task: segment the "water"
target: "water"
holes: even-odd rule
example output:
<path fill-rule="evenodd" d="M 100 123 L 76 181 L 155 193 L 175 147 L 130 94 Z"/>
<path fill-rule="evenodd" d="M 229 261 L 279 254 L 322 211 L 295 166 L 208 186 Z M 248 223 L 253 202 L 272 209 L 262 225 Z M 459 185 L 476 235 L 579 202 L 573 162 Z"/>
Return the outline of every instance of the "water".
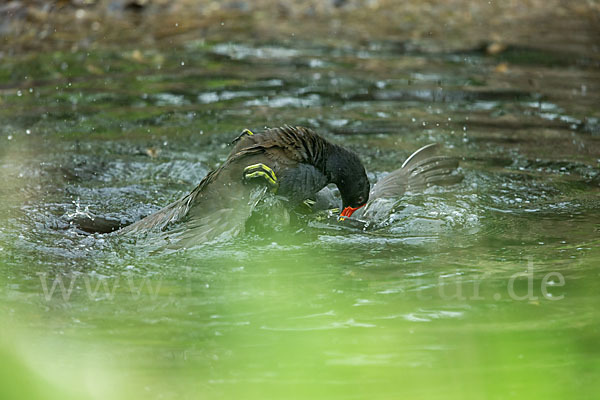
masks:
<path fill-rule="evenodd" d="M 475 51 L 439 53 L 385 43 L 338 47 L 303 44 L 190 42 L 176 49 L 110 50 L 56 53 L 8 58 L 0 66 L 0 161 L 1 173 L 0 240 L 1 352 L 5 392 L 25 386 L 32 397 L 57 398 L 366 398 L 591 398 L 599 391 L 598 318 L 600 153 L 599 72 L 592 59 L 511 48 L 494 57 Z M 107 235 L 83 235 L 70 224 L 74 217 L 85 213 L 133 221 L 184 195 L 228 155 L 228 143 L 243 129 L 286 124 L 309 126 L 360 154 L 372 180 L 398 167 L 411 152 L 430 142 L 442 143 L 445 154 L 461 158 L 462 184 L 404 195 L 385 228 L 368 233 L 309 220 L 271 229 L 257 228 L 232 241 L 183 251 L 155 251 L 146 241 Z"/>

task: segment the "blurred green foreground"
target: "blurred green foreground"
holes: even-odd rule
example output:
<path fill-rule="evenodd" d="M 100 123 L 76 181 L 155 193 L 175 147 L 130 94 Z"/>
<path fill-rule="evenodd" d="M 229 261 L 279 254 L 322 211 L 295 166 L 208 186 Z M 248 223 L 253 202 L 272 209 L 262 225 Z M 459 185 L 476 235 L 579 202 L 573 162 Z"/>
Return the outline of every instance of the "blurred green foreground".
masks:
<path fill-rule="evenodd" d="M 596 41 L 598 2 L 470 2 L 465 0 L 412 2 L 372 1 L 298 2 L 14 1 L 0 9 L 0 399 L 200 399 L 232 398 L 391 399 L 594 399 L 600 391 L 599 315 L 600 217 L 600 58 Z M 432 142 L 442 143 L 444 154 L 460 157 L 464 182 L 402 197 L 382 230 L 364 232 L 309 219 L 270 229 L 250 224 L 246 234 L 234 240 L 171 253 L 154 249 L 152 240 L 83 234 L 69 223 L 83 213 L 135 220 L 184 195 L 227 156 L 230 141 L 243 129 L 285 124 L 308 126 L 359 153 L 373 181 L 398 167 L 413 150 Z"/>

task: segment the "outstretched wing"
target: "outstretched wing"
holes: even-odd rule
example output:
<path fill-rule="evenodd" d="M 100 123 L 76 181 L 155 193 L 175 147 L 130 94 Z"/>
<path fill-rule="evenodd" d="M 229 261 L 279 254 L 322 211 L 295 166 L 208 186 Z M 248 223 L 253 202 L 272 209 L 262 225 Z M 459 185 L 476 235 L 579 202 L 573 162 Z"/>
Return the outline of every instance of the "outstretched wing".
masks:
<path fill-rule="evenodd" d="M 193 191 L 182 198 L 164 207 L 158 211 L 118 231 L 123 234 L 138 233 L 153 231 L 162 231 L 172 224 L 179 222 L 185 217 L 192 206 L 196 197 L 213 181 L 219 170 L 218 169 L 208 173 Z"/>
<path fill-rule="evenodd" d="M 124 234 L 156 232 L 172 243 L 169 247 L 190 247 L 218 239 L 233 237 L 243 232 L 245 223 L 258 203 L 266 194 L 268 189 L 265 185 L 245 184 L 242 179 L 243 164 L 227 162 L 222 166 L 208 174 L 190 194 L 120 231 Z"/>
<path fill-rule="evenodd" d="M 460 182 L 464 177 L 456 172 L 458 165 L 458 159 L 438 155 L 440 146 L 435 143 L 424 146 L 416 151 L 404 162 L 400 168 L 393 171 L 377 182 L 371 190 L 369 200 L 365 207 L 356 211 L 356 219 L 364 219 L 376 225 L 387 220 L 392 210 L 401 196 L 408 191 L 418 191 L 432 185 L 446 185 Z"/>
<path fill-rule="evenodd" d="M 400 168 L 393 171 L 377 182 L 371 190 L 370 199 L 374 200 L 380 198 L 397 198 L 403 195 L 406 191 L 413 190 L 420 190 L 432 185 L 447 185 L 457 183 L 463 180 L 463 175 L 455 173 L 459 161 L 455 158 L 437 155 L 441 145 L 435 143 L 424 146 L 416 151 L 404 162 Z"/>
<path fill-rule="evenodd" d="M 264 185 L 245 185 L 241 182 L 231 183 L 227 188 L 238 195 L 236 197 L 224 196 L 222 192 L 212 190 L 197 199 L 193 207 L 189 210 L 184 223 L 176 227 L 168 233 L 171 243 L 170 247 L 191 247 L 211 241 L 229 239 L 243 233 L 245 224 L 258 204 L 267 194 L 268 188 Z"/>

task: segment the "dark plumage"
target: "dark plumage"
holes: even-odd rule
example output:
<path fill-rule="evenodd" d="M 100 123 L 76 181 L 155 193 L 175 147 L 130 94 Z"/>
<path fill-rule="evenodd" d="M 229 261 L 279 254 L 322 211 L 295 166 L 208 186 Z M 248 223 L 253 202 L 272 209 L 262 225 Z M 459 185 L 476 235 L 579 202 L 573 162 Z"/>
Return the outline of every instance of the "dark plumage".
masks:
<path fill-rule="evenodd" d="M 269 192 L 269 186 L 264 179 L 254 179 L 250 182 L 244 180 L 245 167 L 263 164 L 274 172 L 278 183 L 277 195 L 283 197 L 290 209 L 315 194 L 330 182 L 336 184 L 340 191 L 343 206 L 349 210 L 353 210 L 365 204 L 369 196 L 369 182 L 364 168 L 358 157 L 347 149 L 329 142 L 308 128 L 284 126 L 280 128 L 267 129 L 263 132 L 255 134 L 247 131 L 234 141 L 234 146 L 227 160 L 218 168 L 210 172 L 191 193 L 151 215 L 121 230 L 123 234 L 155 230 L 164 232 L 177 241 L 177 246 L 187 247 L 206 242 L 225 235 L 232 236 L 242 232 L 245 223 L 258 203 Z"/>
<path fill-rule="evenodd" d="M 462 181 L 463 176 L 456 171 L 458 164 L 458 159 L 439 155 L 440 145 L 433 143 L 420 148 L 408 157 L 401 167 L 384 176 L 370 190 L 369 199 L 365 206 L 356 211 L 352 219 L 365 221 L 375 227 L 380 223 L 386 221 L 400 197 L 409 191 L 416 192 L 434 185 L 450 185 Z M 339 201 L 334 190 L 327 187 L 316 194 L 313 211 L 338 208 Z"/>

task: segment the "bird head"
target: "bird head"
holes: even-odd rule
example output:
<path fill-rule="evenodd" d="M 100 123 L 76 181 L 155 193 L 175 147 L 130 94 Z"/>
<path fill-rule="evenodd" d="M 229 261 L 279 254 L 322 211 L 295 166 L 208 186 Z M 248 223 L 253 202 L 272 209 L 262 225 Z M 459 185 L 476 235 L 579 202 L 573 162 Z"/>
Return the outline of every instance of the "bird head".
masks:
<path fill-rule="evenodd" d="M 339 146 L 335 146 L 330 153 L 326 164 L 327 172 L 330 177 L 331 182 L 336 184 L 341 194 L 343 209 L 340 217 L 349 217 L 358 209 L 365 205 L 369 198 L 370 184 L 364 167 L 356 154 Z"/>

